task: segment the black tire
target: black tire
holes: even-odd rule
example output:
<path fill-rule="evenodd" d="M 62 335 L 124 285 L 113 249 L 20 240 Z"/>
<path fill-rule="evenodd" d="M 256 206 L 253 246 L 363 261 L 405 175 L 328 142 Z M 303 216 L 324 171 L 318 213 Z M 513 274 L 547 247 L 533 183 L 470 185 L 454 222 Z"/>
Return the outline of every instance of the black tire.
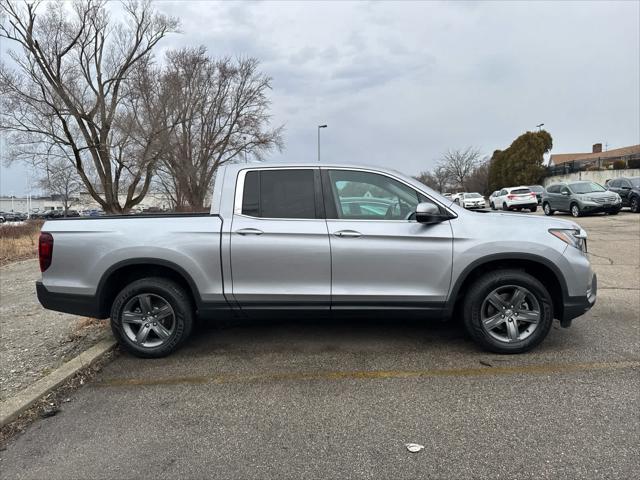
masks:
<path fill-rule="evenodd" d="M 556 212 L 552 209 L 551 209 L 550 205 L 548 202 L 544 202 L 546 203 L 543 203 L 543 210 L 545 215 L 550 216 L 554 214 Z"/>
<path fill-rule="evenodd" d="M 146 358 L 157 358 L 169 355 L 181 346 L 191 334 L 194 321 L 194 309 L 190 298 L 186 291 L 176 282 L 161 277 L 151 277 L 138 280 L 131 283 L 118 293 L 113 303 L 111 311 L 111 324 L 112 330 L 120 346 L 135 356 Z M 148 294 L 169 304 L 172 310 L 172 328 L 169 336 L 157 346 L 144 346 L 136 343 L 134 339 L 129 338 L 122 321 L 122 314 L 125 306 L 136 296 Z"/>
<path fill-rule="evenodd" d="M 492 210 L 496 210 L 495 204 L 492 202 L 490 203 L 490 207 Z"/>
<path fill-rule="evenodd" d="M 510 210 L 505 201 L 504 203 L 503 201 L 502 210 L 506 211 Z"/>
<path fill-rule="evenodd" d="M 631 212 L 636 213 L 640 213 L 640 198 L 636 196 L 634 196 L 630 201 L 630 208 Z"/>
<path fill-rule="evenodd" d="M 530 211 L 533 213 L 537 211 L 537 205 L 535 206 L 530 208 Z"/>
<path fill-rule="evenodd" d="M 472 285 L 465 299 L 463 310 L 466 330 L 475 342 L 485 349 L 495 353 L 508 354 L 522 353 L 530 350 L 542 342 L 547 335 L 551 328 L 554 316 L 552 298 L 542 283 L 534 277 L 520 270 L 505 270 L 493 271 L 482 276 Z M 540 307 L 540 318 L 536 328 L 530 335 L 522 340 L 507 342 L 499 341 L 488 333 L 482 325 L 481 312 L 483 303 L 489 294 L 496 289 L 505 286 L 516 286 L 523 287 L 533 294 Z M 525 327 L 521 323 L 521 328 Z"/>
<path fill-rule="evenodd" d="M 572 203 L 570 206 L 570 212 L 573 217 L 578 217 L 582 216 L 582 213 L 578 204 L 576 203 Z"/>

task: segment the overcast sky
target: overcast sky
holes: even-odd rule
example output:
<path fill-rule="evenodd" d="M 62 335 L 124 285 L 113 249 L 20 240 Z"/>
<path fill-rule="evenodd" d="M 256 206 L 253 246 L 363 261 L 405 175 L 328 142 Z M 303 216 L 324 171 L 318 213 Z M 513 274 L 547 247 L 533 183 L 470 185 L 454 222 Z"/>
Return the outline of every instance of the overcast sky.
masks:
<path fill-rule="evenodd" d="M 497 148 L 506 148 L 517 136 L 542 122 L 553 137 L 555 153 L 590 151 L 593 142 L 608 143 L 609 149 L 640 143 L 640 1 L 579 3 L 511 2 L 493 3 L 379 2 L 253 3 L 196 1 L 156 2 L 158 9 L 182 19 L 182 33 L 172 35 L 162 42 L 158 55 L 168 48 L 204 44 L 213 56 L 253 56 L 261 60 L 263 71 L 273 78 L 273 124 L 285 124 L 285 151 L 270 155 L 269 161 L 315 161 L 317 157 L 317 124 L 329 124 L 322 132 L 322 161 L 364 163 L 389 166 L 413 175 L 432 167 L 446 149 L 475 146 L 488 156 Z M 26 184 L 23 168 L 2 169 L 1 194 L 23 194 Z"/>

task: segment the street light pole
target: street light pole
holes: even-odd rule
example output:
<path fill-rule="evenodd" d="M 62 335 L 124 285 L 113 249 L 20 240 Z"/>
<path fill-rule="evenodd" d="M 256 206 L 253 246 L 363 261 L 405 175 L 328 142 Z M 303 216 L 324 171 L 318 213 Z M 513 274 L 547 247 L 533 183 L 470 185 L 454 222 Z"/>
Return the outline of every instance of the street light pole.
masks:
<path fill-rule="evenodd" d="M 320 162 L 320 129 L 324 128 L 328 128 L 326 124 L 323 125 L 318 125 L 318 162 Z"/>
<path fill-rule="evenodd" d="M 541 123 L 535 126 L 538 128 L 538 131 L 541 131 L 541 127 L 544 126 L 544 123 Z"/>

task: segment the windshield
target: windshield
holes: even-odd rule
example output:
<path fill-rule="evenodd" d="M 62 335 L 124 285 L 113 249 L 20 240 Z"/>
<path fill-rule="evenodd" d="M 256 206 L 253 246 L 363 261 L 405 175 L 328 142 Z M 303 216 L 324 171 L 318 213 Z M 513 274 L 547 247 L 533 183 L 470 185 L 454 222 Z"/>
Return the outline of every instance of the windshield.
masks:
<path fill-rule="evenodd" d="M 468 198 L 481 198 L 481 195 L 477 193 L 467 193 L 463 195 L 465 196 L 463 197 Z"/>
<path fill-rule="evenodd" d="M 634 187 L 640 187 L 640 177 L 634 177 L 628 179 Z"/>
<path fill-rule="evenodd" d="M 580 183 L 574 183 L 569 185 L 570 189 L 577 194 L 582 194 L 606 191 L 604 187 L 594 182 L 582 182 Z"/>

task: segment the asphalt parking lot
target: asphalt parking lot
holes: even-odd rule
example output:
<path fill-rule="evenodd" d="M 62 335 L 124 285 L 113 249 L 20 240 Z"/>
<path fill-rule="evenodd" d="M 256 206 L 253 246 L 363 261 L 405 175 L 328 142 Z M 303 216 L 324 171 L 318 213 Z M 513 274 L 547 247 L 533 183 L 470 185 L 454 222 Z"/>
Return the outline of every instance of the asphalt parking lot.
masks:
<path fill-rule="evenodd" d="M 202 327 L 187 346 L 166 360 L 140 360 L 122 353 L 90 384 L 78 391 L 56 416 L 38 421 L 0 452 L 1 478 L 343 478 L 633 478 L 640 468 L 640 215 L 623 212 L 618 215 L 579 218 L 578 222 L 588 231 L 591 259 L 599 278 L 598 304 L 566 330 L 556 324 L 545 342 L 532 353 L 503 357 L 481 351 L 465 336 L 460 325 L 391 318 L 374 321 L 321 321 L 309 319 L 242 324 L 228 328 Z M 409 441 L 426 446 L 421 452 L 409 453 L 404 446 Z"/>

